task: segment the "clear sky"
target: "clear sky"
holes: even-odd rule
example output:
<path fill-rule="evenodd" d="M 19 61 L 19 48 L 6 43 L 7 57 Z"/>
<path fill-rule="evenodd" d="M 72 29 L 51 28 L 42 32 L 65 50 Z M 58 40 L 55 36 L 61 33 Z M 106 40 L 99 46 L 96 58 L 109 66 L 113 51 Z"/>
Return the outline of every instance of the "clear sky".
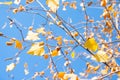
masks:
<path fill-rule="evenodd" d="M 38 71 L 39 72 L 47 68 L 48 62 L 49 64 L 49 58 L 48 60 L 44 60 L 43 57 L 37 56 L 33 56 L 26 53 L 27 51 L 30 47 L 23 51 L 19 56 L 20 60 L 18 64 L 16 65 L 15 69 L 9 72 L 6 72 L 6 66 L 12 62 L 14 62 L 14 60 L 6 61 L 4 60 L 9 57 L 13 57 L 19 50 L 14 48 L 14 46 L 8 46 L 5 44 L 7 40 L 8 42 L 9 40 L 10 39 L 2 38 L 0 36 L 0 80 L 30 80 L 34 73 Z M 20 34 L 18 30 L 18 29 L 14 28 L 16 27 L 14 26 L 11 28 L 9 24 L 9 19 L 8 21 L 7 16 L 11 17 L 11 18 L 16 20 L 22 24 L 23 26 L 27 28 L 32 25 L 33 21 L 34 22 L 33 26 L 35 29 L 39 27 L 40 25 L 45 23 L 45 20 L 41 17 L 37 15 L 31 14 L 30 13 L 22 12 L 15 14 L 10 10 L 8 9 L 11 7 L 18 7 L 18 5 L 13 4 L 10 6 L 4 5 L 0 5 L 0 32 L 2 32 L 6 35 L 11 37 L 15 37 L 17 39 L 21 40 Z M 80 0 L 78 0 L 77 5 L 78 6 L 77 10 L 70 8 L 68 6 L 66 11 L 62 11 L 62 9 L 61 4 L 59 10 L 58 8 L 58 13 L 62 18 L 68 22 L 70 21 L 70 17 L 72 19 L 72 23 L 73 25 L 79 22 L 80 21 L 84 21 L 84 14 L 82 11 L 81 7 L 79 6 L 80 4 Z M 79 72 L 85 70 L 85 62 L 80 59 L 81 58 L 73 59 L 69 56 L 68 56 L 72 62 L 71 64 L 72 68 L 76 71 L 76 74 L 79 74 Z M 102 13 L 103 9 L 102 7 L 94 8 L 94 6 L 92 7 L 87 8 L 87 12 L 91 18 L 92 18 L 96 21 L 97 20 L 101 20 L 100 16 Z M 48 26 L 50 25 L 46 25 L 45 28 L 48 30 L 53 30 L 53 33 L 57 36 L 61 35 L 65 38 L 72 39 L 67 36 L 66 36 L 65 32 L 60 29 L 54 25 Z M 64 67 L 63 69 L 64 63 L 63 65 L 64 60 L 60 59 L 61 60 L 57 61 L 56 60 L 60 58 L 58 57 L 54 58 L 54 59 L 58 68 L 58 71 L 64 71 Z M 28 65 L 29 74 L 27 75 L 24 74 L 24 64 L 25 62 L 29 64 Z M 76 53 L 81 53 L 85 51 L 79 47 L 75 49 Z M 35 2 L 29 5 L 30 7 L 35 6 L 39 7 L 39 5 Z M 27 34 L 27 29 L 20 28 L 23 29 L 23 32 L 25 38 Z M 28 6 L 26 5 L 24 0 L 21 0 L 21 4 L 25 6 Z M 36 80 L 44 80 L 43 78 L 37 77 Z M 46 7 L 45 1 L 43 0 L 38 0 L 41 1 Z M 117 76 L 113 76 L 112 79 L 117 79 Z M 45 15 L 45 13 L 41 11 L 41 14 Z M 50 75 L 49 74 L 46 70 L 46 75 Z M 45 40 L 40 37 L 42 42 L 42 40 Z M 10 0 L 6 0 L 4 1 L 8 1 Z M 77 26 L 78 27 L 82 25 Z M 92 77 L 91 75 L 90 78 Z M 3 1 L 5 0 L 1 0 Z M 97 0 L 93 0 L 95 1 Z"/>

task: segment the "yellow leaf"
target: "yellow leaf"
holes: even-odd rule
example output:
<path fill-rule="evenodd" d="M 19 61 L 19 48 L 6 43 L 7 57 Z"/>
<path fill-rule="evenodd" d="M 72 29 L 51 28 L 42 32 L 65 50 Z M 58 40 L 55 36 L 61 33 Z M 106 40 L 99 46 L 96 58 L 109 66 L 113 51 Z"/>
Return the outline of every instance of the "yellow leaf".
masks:
<path fill-rule="evenodd" d="M 44 46 L 42 45 L 41 47 L 41 42 L 37 42 L 33 44 L 27 53 L 32 55 L 41 56 L 43 55 L 45 51 L 44 50 Z"/>
<path fill-rule="evenodd" d="M 109 56 L 103 51 L 101 50 L 97 52 L 94 56 L 95 60 L 99 62 L 108 62 L 109 58 Z"/>
<path fill-rule="evenodd" d="M 28 33 L 25 39 L 26 40 L 30 40 L 35 41 L 40 39 L 38 35 L 40 34 L 32 31 L 28 31 Z"/>
<path fill-rule="evenodd" d="M 57 38 L 56 36 L 57 43 L 60 45 L 62 45 L 62 36 L 58 36 Z"/>
<path fill-rule="evenodd" d="M 55 57 L 56 56 L 60 55 L 60 48 L 59 47 L 57 48 L 56 49 L 51 51 L 51 56 Z"/>
<path fill-rule="evenodd" d="M 51 11 L 56 12 L 59 7 L 59 0 L 46 0 L 46 3 L 51 10 Z"/>
<path fill-rule="evenodd" d="M 90 38 L 88 39 L 87 39 L 84 45 L 84 47 L 90 50 L 95 52 L 98 48 L 98 45 L 94 38 Z"/>
<path fill-rule="evenodd" d="M 15 48 L 17 48 L 21 50 L 22 48 L 22 44 L 19 40 L 15 40 Z"/>
<path fill-rule="evenodd" d="M 11 5 L 12 3 L 12 1 L 8 1 L 10 2 L 0 2 L 0 4 L 7 5 Z"/>
<path fill-rule="evenodd" d="M 7 65 L 6 69 L 7 73 L 9 71 L 11 71 L 15 68 L 16 64 L 14 63 L 10 63 L 12 64 Z"/>
<path fill-rule="evenodd" d="M 74 58 L 75 58 L 75 54 L 74 50 L 71 54 L 71 57 Z"/>

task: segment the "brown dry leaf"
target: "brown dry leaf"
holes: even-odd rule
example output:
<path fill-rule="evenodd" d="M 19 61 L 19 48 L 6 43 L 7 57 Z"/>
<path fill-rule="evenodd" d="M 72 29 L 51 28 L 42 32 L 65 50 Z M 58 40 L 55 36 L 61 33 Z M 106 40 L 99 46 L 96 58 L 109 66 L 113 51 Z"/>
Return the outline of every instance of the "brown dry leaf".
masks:
<path fill-rule="evenodd" d="M 103 32 L 111 34 L 113 30 L 113 28 L 106 27 L 108 28 L 103 28 L 102 32 L 103 30 Z"/>
<path fill-rule="evenodd" d="M 12 46 L 13 44 L 13 42 L 11 41 L 7 42 L 6 43 L 7 46 Z"/>
<path fill-rule="evenodd" d="M 23 47 L 21 41 L 17 40 L 15 40 L 15 48 L 17 48 L 21 50 Z"/>
<path fill-rule="evenodd" d="M 73 35 L 75 37 L 77 37 L 79 35 L 78 32 L 74 32 Z"/>
<path fill-rule="evenodd" d="M 108 26 L 108 28 L 112 28 L 112 23 L 110 21 L 106 21 L 106 26 Z"/>
<path fill-rule="evenodd" d="M 70 3 L 70 7 L 74 9 L 77 9 L 76 2 L 75 0 L 74 2 Z"/>
<path fill-rule="evenodd" d="M 51 11 L 55 13 L 59 7 L 59 0 L 46 0 L 46 4 L 47 4 Z"/>

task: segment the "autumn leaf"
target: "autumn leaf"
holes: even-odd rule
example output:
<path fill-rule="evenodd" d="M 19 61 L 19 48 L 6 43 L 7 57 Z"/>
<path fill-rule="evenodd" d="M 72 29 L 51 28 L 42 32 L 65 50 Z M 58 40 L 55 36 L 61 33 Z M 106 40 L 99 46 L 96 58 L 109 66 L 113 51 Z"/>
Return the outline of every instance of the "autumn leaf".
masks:
<path fill-rule="evenodd" d="M 46 34 L 45 29 L 44 27 L 39 27 L 41 28 L 36 29 L 36 32 L 40 34 L 45 35 Z"/>
<path fill-rule="evenodd" d="M 75 54 L 74 50 L 71 54 L 71 57 L 74 58 L 75 58 Z"/>
<path fill-rule="evenodd" d="M 22 44 L 19 40 L 15 40 L 15 48 L 17 48 L 21 50 L 22 48 Z"/>
<path fill-rule="evenodd" d="M 6 71 L 7 72 L 11 71 L 15 68 L 16 64 L 14 63 L 12 63 L 8 65 L 7 64 Z"/>
<path fill-rule="evenodd" d="M 51 11 L 56 12 L 59 7 L 59 0 L 46 0 L 46 3 L 51 10 Z"/>
<path fill-rule="evenodd" d="M 40 46 L 41 42 L 37 42 L 33 44 L 32 45 L 30 49 L 29 49 L 27 53 L 32 55 L 41 56 L 45 53 L 44 46 L 45 45 L 41 45 Z"/>
<path fill-rule="evenodd" d="M 26 0 L 26 4 L 29 4 L 35 1 L 36 0 Z"/>
<path fill-rule="evenodd" d="M 101 6 L 105 7 L 107 4 L 107 0 L 101 0 Z"/>
<path fill-rule="evenodd" d="M 84 44 L 84 47 L 94 52 L 98 49 L 98 45 L 94 38 L 89 38 L 89 40 L 88 38 Z"/>
<path fill-rule="evenodd" d="M 40 39 L 38 35 L 40 34 L 32 31 L 28 31 L 28 33 L 25 39 L 26 40 L 30 40 L 35 41 Z"/>
<path fill-rule="evenodd" d="M 21 1 L 22 0 L 14 0 L 14 4 L 19 5 Z"/>
<path fill-rule="evenodd" d="M 94 55 L 95 60 L 99 62 L 108 62 L 109 61 L 109 57 L 104 51 L 100 50 Z"/>
<path fill-rule="evenodd" d="M 8 2 L 0 2 L 0 4 L 6 5 L 10 5 L 14 2 L 10 1 Z"/>
<path fill-rule="evenodd" d="M 58 44 L 61 45 L 62 45 L 62 36 L 59 36 L 55 38 Z"/>
<path fill-rule="evenodd" d="M 58 78 L 63 79 L 64 79 L 65 72 L 59 72 L 58 74 Z"/>
<path fill-rule="evenodd" d="M 54 57 L 60 55 L 60 48 L 59 47 L 51 51 L 51 56 Z"/>

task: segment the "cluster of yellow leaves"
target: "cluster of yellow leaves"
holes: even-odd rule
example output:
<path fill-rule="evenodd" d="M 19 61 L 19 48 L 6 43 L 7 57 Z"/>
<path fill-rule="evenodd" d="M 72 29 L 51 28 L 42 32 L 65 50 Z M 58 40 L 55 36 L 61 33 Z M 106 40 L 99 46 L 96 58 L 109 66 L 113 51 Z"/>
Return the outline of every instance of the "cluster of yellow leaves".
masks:
<path fill-rule="evenodd" d="M 62 80 L 79 80 L 78 76 L 72 73 L 71 74 L 67 74 L 64 72 L 59 72 L 58 74 L 58 78 Z"/>
<path fill-rule="evenodd" d="M 16 64 L 14 63 L 10 63 L 12 64 L 7 65 L 6 69 L 7 73 L 9 71 L 11 71 L 15 68 Z"/>
<path fill-rule="evenodd" d="M 9 2 L 0 2 L 0 4 L 6 5 L 10 5 L 14 2 L 10 1 L 7 1 Z"/>
<path fill-rule="evenodd" d="M 22 43 L 22 42 L 16 39 L 11 39 L 11 41 L 6 42 L 7 47 L 8 46 L 12 46 L 15 42 L 15 48 L 17 48 L 21 50 L 23 48 Z"/>
<path fill-rule="evenodd" d="M 88 38 L 84 44 L 84 47 L 94 52 L 98 49 L 98 45 L 94 38 Z"/>
<path fill-rule="evenodd" d="M 46 4 L 47 4 L 51 11 L 55 13 L 59 7 L 59 0 L 46 0 Z"/>
<path fill-rule="evenodd" d="M 20 12 L 25 11 L 25 7 L 21 5 L 17 8 L 13 9 L 13 13 L 17 14 L 15 13 Z"/>
<path fill-rule="evenodd" d="M 45 51 L 44 50 L 44 42 L 35 42 L 37 43 L 33 43 L 31 47 L 28 51 L 27 53 L 33 55 L 40 56 L 44 55 Z"/>

